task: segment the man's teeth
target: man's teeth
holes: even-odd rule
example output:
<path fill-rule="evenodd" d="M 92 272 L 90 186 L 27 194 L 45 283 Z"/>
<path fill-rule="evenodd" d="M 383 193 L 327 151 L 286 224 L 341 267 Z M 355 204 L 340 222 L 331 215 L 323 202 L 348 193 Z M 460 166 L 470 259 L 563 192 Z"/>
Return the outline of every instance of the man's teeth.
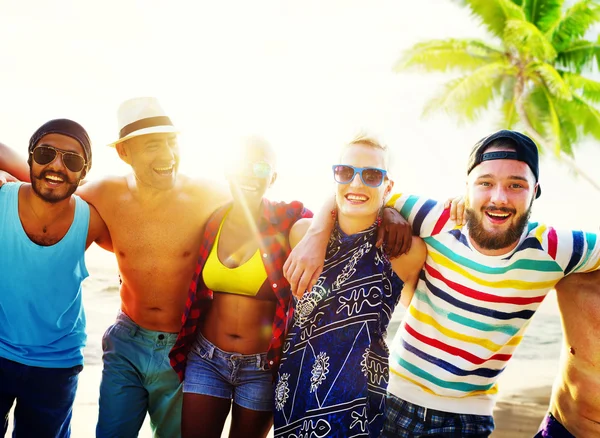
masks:
<path fill-rule="evenodd" d="M 56 182 L 64 182 L 63 178 L 53 175 L 46 175 L 46 179 Z"/>
<path fill-rule="evenodd" d="M 503 219 L 508 217 L 510 215 L 507 213 L 492 213 L 488 211 L 487 214 L 495 218 L 501 218 Z"/>
<path fill-rule="evenodd" d="M 156 171 L 163 172 L 169 171 L 173 169 L 173 166 L 170 166 L 166 167 L 156 167 L 154 168 Z"/>

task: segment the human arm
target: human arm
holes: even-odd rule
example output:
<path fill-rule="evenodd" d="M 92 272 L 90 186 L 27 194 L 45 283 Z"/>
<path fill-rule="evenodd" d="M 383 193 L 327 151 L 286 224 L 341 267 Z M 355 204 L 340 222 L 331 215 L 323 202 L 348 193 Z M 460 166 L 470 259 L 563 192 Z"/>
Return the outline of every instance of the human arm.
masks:
<path fill-rule="evenodd" d="M 449 198 L 444 204 L 444 209 L 450 208 L 450 221 L 453 221 L 458 227 L 464 223 L 465 204 L 465 200 L 464 196 L 455 196 L 457 197 Z"/>
<path fill-rule="evenodd" d="M 444 203 L 418 196 L 403 194 L 394 194 L 386 204 L 387 207 L 392 207 L 399 211 L 402 216 L 410 223 L 413 229 L 413 234 L 423 238 L 432 236 L 456 228 L 457 224 L 451 218 L 451 212 L 449 207 L 445 207 Z"/>
<path fill-rule="evenodd" d="M 400 302 L 404 307 L 408 307 L 413 297 L 420 273 L 426 258 L 427 252 L 426 246 L 423 240 L 417 237 L 413 237 L 411 247 L 408 253 L 391 260 L 392 268 L 405 284 L 402 290 Z"/>
<path fill-rule="evenodd" d="M 113 252 L 112 241 L 107 226 L 94 206 L 90 205 L 90 218 L 88 232 L 87 244 L 86 249 L 93 242 L 94 242 L 107 251 Z"/>
<path fill-rule="evenodd" d="M 291 287 L 291 292 L 296 296 L 302 296 L 305 290 L 310 289 L 315 285 L 322 272 L 328 240 L 333 229 L 334 221 L 330 212 L 335 208 L 335 200 L 331 197 L 312 220 L 302 219 L 296 222 L 290 231 L 290 244 L 293 249 L 284 264 L 283 272 Z"/>
<path fill-rule="evenodd" d="M 549 255 L 553 257 L 563 270 L 565 275 L 590 272 L 600 269 L 600 234 L 580 231 L 562 230 L 557 230 L 540 225 L 531 233 L 540 234 Z"/>
<path fill-rule="evenodd" d="M 319 211 L 303 234 L 303 238 L 299 241 L 284 264 L 284 276 L 289 281 L 292 293 L 297 296 L 301 295 L 315 285 L 323 269 L 327 244 L 334 225 L 334 216 L 330 213 L 335 210 L 335 200 L 331 197 Z M 410 225 L 394 208 L 384 208 L 382 224 L 378 227 L 377 246 L 381 245 L 385 240 L 385 253 L 392 258 L 408 251 L 412 242 L 411 237 L 412 233 Z"/>
<path fill-rule="evenodd" d="M 0 180 L 4 179 L 4 182 L 11 181 L 19 181 L 30 182 L 29 167 L 26 160 L 15 152 L 15 151 L 4 144 L 0 142 L 0 171 L 4 171 L 6 173 L 0 173 Z"/>

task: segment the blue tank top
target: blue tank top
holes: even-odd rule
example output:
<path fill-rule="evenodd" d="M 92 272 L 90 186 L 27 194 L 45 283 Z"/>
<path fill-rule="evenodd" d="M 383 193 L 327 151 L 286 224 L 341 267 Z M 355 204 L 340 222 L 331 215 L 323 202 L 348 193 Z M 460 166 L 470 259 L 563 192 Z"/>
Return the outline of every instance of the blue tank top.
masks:
<path fill-rule="evenodd" d="M 89 275 L 84 260 L 90 213 L 88 204 L 77 196 L 74 219 L 66 235 L 53 246 L 40 246 L 31 241 L 23 228 L 18 213 L 18 194 L 21 183 L 7 183 L 0 188 L 0 357 L 27 365 L 48 368 L 65 368 L 83 364 L 82 350 L 86 341 L 85 326 L 86 322 L 82 302 L 82 281 Z"/>

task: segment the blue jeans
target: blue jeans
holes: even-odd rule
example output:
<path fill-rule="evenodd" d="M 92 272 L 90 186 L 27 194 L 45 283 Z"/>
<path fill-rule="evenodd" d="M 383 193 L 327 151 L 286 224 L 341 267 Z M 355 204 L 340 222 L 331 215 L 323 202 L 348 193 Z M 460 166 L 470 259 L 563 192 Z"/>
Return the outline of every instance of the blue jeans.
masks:
<path fill-rule="evenodd" d="M 103 369 L 100 389 L 99 416 L 95 435 L 99 438 L 122 438 L 137 437 L 147 412 L 149 413 L 151 425 L 155 437 L 168 438 L 180 438 L 182 398 L 181 384 L 176 373 L 171 367 L 168 355 L 177 337 L 176 333 L 165 333 L 145 329 L 139 326 L 125 314 L 120 312 L 115 323 L 105 332 L 103 339 Z"/>
<path fill-rule="evenodd" d="M 60 438 L 70 437 L 70 425 L 72 414 L 72 409 L 78 382 L 78 373 L 84 368 L 80 365 L 70 368 L 45 368 L 29 366 L 5 359 L 0 357 L 0 415 L 3 420 L 1 429 L 3 438 L 8 428 L 8 414 L 15 400 L 13 437 Z"/>
<path fill-rule="evenodd" d="M 266 367 L 266 353 L 245 355 L 223 351 L 208 341 L 198 332 L 197 338 L 188 355 L 183 391 L 187 393 L 193 393 L 228 399 L 240 406 L 255 411 L 272 411 L 274 407 L 272 372 Z"/>

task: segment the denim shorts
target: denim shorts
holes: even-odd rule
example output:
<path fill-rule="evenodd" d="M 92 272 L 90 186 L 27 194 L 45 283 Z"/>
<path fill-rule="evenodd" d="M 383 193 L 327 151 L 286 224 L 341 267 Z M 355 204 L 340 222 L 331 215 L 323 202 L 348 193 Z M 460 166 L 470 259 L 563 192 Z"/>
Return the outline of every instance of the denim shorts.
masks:
<path fill-rule="evenodd" d="M 198 333 L 197 338 L 188 355 L 185 377 L 183 384 L 183 392 L 229 399 L 241 407 L 256 411 L 272 411 L 274 407 L 272 372 L 267 368 L 266 353 L 259 354 L 245 355 L 223 351 L 215 346 Z"/>

